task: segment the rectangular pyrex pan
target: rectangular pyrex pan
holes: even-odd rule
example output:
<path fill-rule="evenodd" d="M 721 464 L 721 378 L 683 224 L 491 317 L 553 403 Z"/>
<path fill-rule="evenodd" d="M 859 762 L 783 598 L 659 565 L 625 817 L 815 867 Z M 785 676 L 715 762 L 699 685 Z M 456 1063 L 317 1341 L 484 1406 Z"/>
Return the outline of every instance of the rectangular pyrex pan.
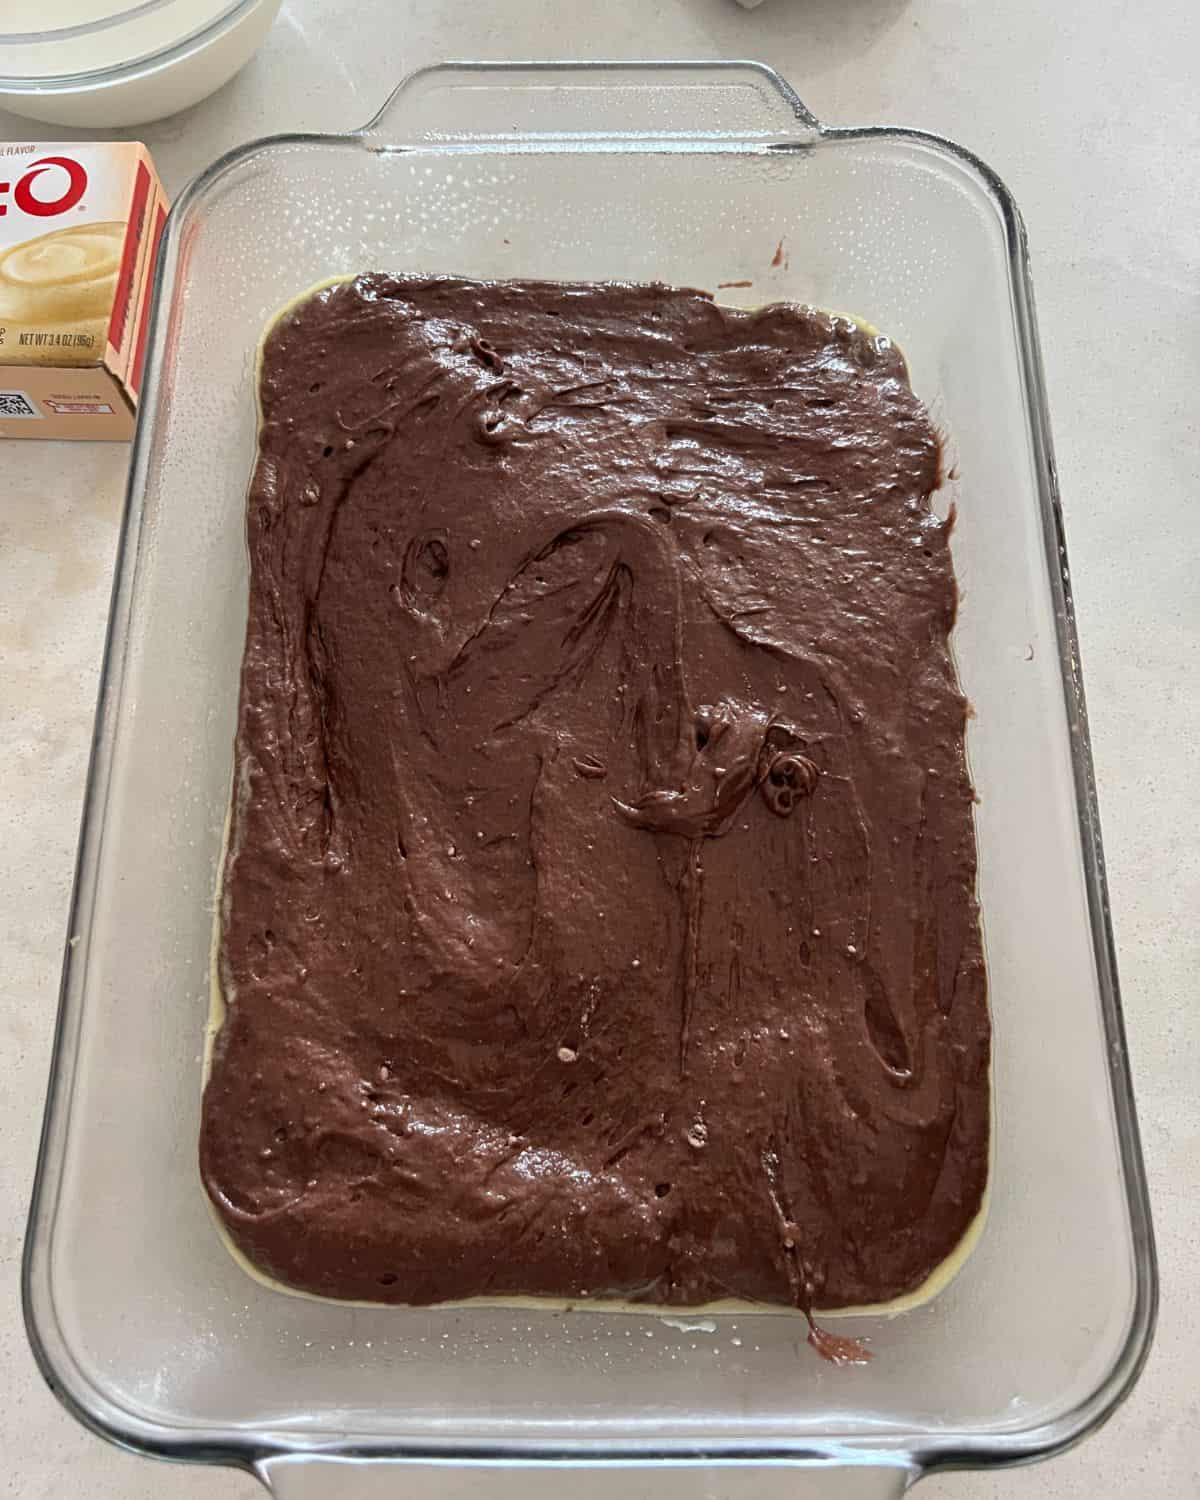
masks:
<path fill-rule="evenodd" d="M 109 1437 L 152 1454 L 251 1466 L 281 1495 L 380 1493 L 426 1481 L 443 1493 L 498 1493 L 520 1465 L 520 1491 L 623 1483 L 613 1466 L 663 1465 L 655 1490 L 702 1465 L 724 1495 L 745 1480 L 755 1493 L 889 1494 L 936 1466 L 1012 1462 L 1056 1451 L 1096 1426 L 1130 1387 L 1148 1350 L 1156 1299 L 1153 1249 L 1120 1014 L 1084 710 L 1022 224 L 1002 183 L 966 151 L 915 131 L 821 128 L 778 75 L 756 64 L 449 65 L 413 76 L 366 129 L 340 137 L 279 137 L 233 151 L 194 182 L 173 210 L 161 262 L 148 382 L 125 515 L 26 1269 L 28 1328 L 45 1374 L 76 1415 Z M 285 1296 L 246 1277 L 219 1242 L 198 1184 L 195 1156 L 215 881 L 228 798 L 246 599 L 244 496 L 255 445 L 254 348 L 271 313 L 317 280 L 369 268 L 504 277 L 657 280 L 709 288 L 746 305 L 786 298 L 858 315 L 906 350 L 913 382 L 945 434 L 962 610 L 953 644 L 974 714 L 967 746 L 978 791 L 979 872 L 995 1032 L 995 1146 L 989 1222 L 975 1254 L 943 1295 L 902 1317 L 858 1322 L 877 1356 L 868 1368 L 832 1370 L 807 1352 L 798 1319 L 757 1313 L 665 1322 L 651 1311 L 357 1308 Z"/>

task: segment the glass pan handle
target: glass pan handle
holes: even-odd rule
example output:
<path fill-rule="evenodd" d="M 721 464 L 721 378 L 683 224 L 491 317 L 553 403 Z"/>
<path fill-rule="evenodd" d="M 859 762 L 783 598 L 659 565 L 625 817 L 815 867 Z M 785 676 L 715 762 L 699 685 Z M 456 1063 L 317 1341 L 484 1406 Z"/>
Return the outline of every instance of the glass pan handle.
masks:
<path fill-rule="evenodd" d="M 376 117 L 358 134 L 371 148 L 385 150 L 426 145 L 530 145 L 552 141 L 581 144 L 592 138 L 622 142 L 772 143 L 812 141 L 821 128 L 788 84 L 768 66 L 751 62 L 600 62 L 594 63 L 448 63 L 422 70 L 403 80 Z"/>
<path fill-rule="evenodd" d="M 667 1465 L 584 1467 L 557 1464 L 492 1466 L 480 1464 L 290 1457 L 263 1461 L 256 1471 L 276 1500 L 564 1500 L 698 1500 L 900 1500 L 917 1474 L 904 1465 Z"/>

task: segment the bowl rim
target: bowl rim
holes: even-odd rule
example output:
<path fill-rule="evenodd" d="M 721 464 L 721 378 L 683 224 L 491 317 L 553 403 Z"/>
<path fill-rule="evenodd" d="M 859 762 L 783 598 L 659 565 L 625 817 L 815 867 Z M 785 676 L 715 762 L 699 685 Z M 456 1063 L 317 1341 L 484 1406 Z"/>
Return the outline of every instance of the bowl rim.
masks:
<path fill-rule="evenodd" d="M 0 74 L 0 96 L 31 98 L 83 93 L 127 83 L 172 65 L 211 45 L 255 10 L 280 0 L 219 0 L 216 13 L 169 45 L 92 69 L 34 77 Z M 56 29 L 37 34 L 0 34 L 0 44 L 34 49 L 70 39 L 100 35 L 144 16 L 171 9 L 180 0 L 145 0 L 98 21 Z"/>

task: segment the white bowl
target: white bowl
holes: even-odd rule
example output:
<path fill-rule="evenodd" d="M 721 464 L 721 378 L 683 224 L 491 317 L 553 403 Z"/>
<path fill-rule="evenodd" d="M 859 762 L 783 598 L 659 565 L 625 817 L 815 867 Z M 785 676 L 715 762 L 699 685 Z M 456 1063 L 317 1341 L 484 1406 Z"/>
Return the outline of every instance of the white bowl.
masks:
<path fill-rule="evenodd" d="M 5 0 L 0 7 L 0 105 L 42 122 L 85 128 L 129 127 L 174 114 L 200 101 L 224 84 L 246 63 L 263 40 L 280 7 L 281 0 L 89 0 L 57 0 L 47 6 L 35 0 Z"/>

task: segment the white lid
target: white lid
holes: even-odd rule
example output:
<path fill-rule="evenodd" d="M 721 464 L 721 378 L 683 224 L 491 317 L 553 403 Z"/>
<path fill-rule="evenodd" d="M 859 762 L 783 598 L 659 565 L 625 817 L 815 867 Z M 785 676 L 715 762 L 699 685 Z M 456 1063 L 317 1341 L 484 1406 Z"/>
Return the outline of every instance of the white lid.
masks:
<path fill-rule="evenodd" d="M 0 82 L 14 86 L 46 84 L 105 73 L 149 60 L 194 38 L 245 7 L 253 0 L 4 0 L 0 8 Z"/>

